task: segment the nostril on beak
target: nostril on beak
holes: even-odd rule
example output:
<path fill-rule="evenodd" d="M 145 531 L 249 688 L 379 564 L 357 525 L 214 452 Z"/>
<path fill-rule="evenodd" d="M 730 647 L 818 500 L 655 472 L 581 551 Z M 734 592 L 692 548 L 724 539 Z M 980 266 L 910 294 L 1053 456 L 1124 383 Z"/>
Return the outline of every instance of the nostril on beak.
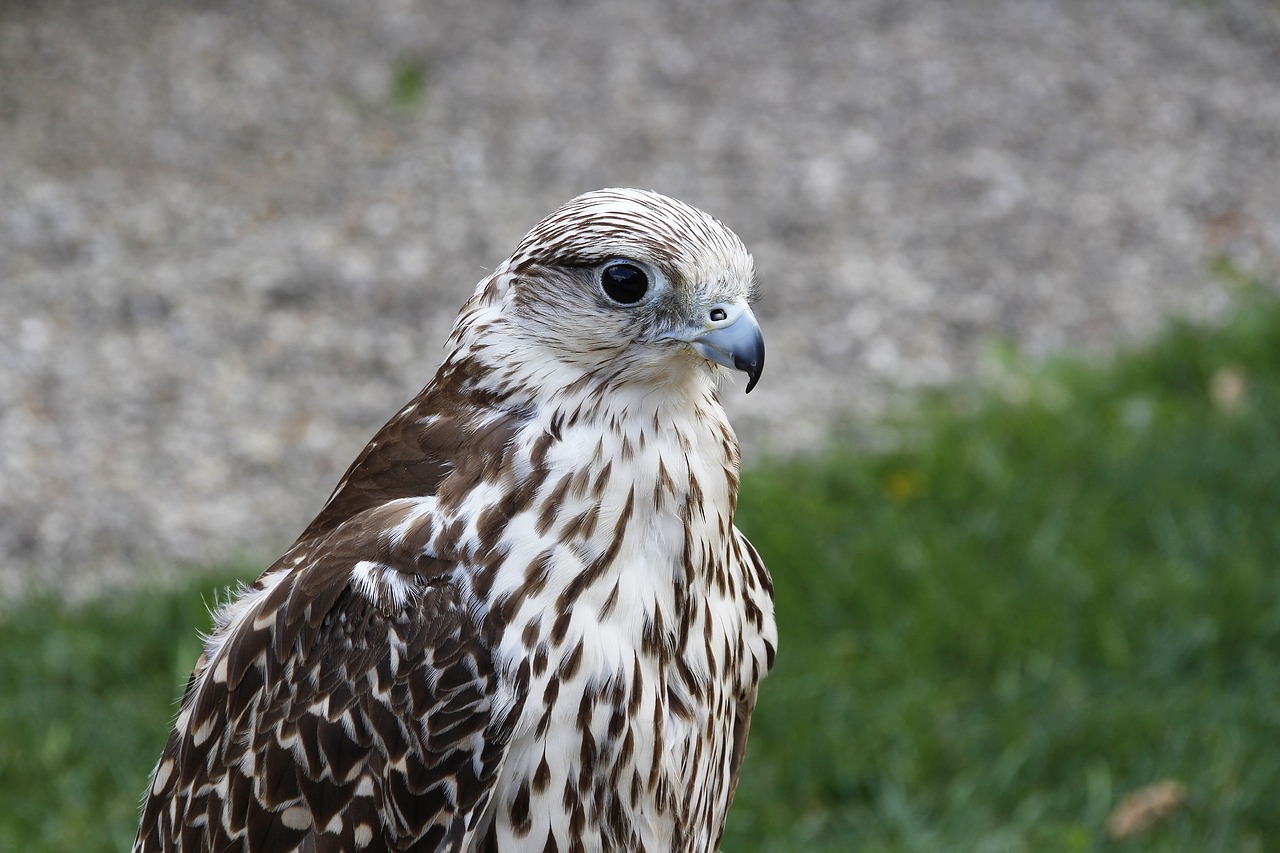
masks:
<path fill-rule="evenodd" d="M 709 313 L 709 319 L 713 322 L 721 322 L 727 318 L 727 313 L 725 309 L 721 307 L 713 307 Z"/>

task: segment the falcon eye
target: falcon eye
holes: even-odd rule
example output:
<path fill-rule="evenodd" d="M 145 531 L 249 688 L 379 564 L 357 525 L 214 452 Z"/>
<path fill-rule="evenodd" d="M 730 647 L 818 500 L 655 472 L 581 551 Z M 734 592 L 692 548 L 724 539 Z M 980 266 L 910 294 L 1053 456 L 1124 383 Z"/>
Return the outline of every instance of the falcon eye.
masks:
<path fill-rule="evenodd" d="M 601 284 L 606 294 L 613 300 L 621 304 L 630 305 L 639 302 L 646 294 L 649 288 L 649 279 L 644 270 L 634 264 L 618 261 L 607 266 L 600 273 Z"/>

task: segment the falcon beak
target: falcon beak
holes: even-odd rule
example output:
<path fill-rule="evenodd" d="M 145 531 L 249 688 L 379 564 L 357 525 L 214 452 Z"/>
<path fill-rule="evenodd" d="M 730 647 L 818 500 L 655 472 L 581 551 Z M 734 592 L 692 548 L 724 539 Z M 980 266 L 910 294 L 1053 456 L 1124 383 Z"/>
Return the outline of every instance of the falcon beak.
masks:
<path fill-rule="evenodd" d="M 701 324 L 693 330 L 682 330 L 669 336 L 688 342 L 702 357 L 716 363 L 748 373 L 749 380 L 745 390 L 748 394 L 756 385 L 763 369 L 765 358 L 765 349 L 763 336 L 755 316 L 747 305 L 735 302 L 715 304 L 708 307 Z"/>

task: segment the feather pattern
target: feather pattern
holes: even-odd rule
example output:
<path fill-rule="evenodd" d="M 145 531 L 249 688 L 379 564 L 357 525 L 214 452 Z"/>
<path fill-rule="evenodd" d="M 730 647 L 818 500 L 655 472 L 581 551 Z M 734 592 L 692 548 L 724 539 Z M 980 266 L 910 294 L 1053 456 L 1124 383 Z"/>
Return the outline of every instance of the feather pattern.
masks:
<path fill-rule="evenodd" d="M 723 225 L 681 202 L 634 190 L 607 190 L 581 196 L 540 223 L 462 308 L 444 364 L 430 384 L 382 428 L 347 471 L 323 509 L 285 555 L 221 611 L 186 689 L 177 721 L 151 780 L 134 851 L 521 850 L 715 850 L 735 788 L 759 681 L 772 665 L 776 643 L 770 574 L 735 526 L 739 450 L 715 389 L 720 369 L 691 346 L 712 305 L 745 304 L 754 286 L 750 255 Z M 644 271 L 650 292 L 635 306 L 613 304 L 599 284 L 601 267 L 620 258 Z"/>

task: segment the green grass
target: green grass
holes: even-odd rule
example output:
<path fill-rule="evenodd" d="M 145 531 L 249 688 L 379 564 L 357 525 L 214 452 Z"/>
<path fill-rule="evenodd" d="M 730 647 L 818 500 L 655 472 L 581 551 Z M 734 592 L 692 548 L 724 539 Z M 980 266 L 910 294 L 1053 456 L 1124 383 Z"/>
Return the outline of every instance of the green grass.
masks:
<path fill-rule="evenodd" d="M 176 700 L 200 649 L 197 631 L 209 629 L 208 602 L 232 580 L 228 569 L 216 579 L 206 576 L 186 588 L 144 591 L 130 598 L 111 598 L 72 608 L 45 593 L 0 607 L 0 851 L 126 851 L 137 825 L 137 806 L 176 710 Z"/>
<path fill-rule="evenodd" d="M 758 469 L 745 479 L 740 520 L 774 571 L 782 642 L 776 669 L 765 684 L 726 850 L 869 850 L 1264 850 L 1280 844 L 1280 322 L 1276 301 L 1254 295 L 1224 327 L 1209 331 L 1181 324 L 1149 347 L 1098 367 L 1066 360 L 1036 367 L 1008 365 L 1004 379 L 981 392 L 955 391 L 925 399 L 905 428 L 913 437 L 906 450 L 871 456 L 836 450 L 820 460 Z M 1107 841 L 1104 820 L 1121 795 L 1165 777 L 1187 784 L 1190 804 L 1171 821 L 1125 843 Z"/>
<path fill-rule="evenodd" d="M 817 459 L 764 465 L 746 476 L 739 520 L 774 570 L 782 641 L 776 668 L 763 687 L 746 767 L 724 846 L 728 850 L 1059 851 L 1243 851 L 1273 849 L 1280 838 L 1280 318 L 1280 302 L 1254 294 L 1217 329 L 1179 325 L 1147 347 L 1096 366 L 1068 360 L 1029 366 L 1009 356 L 998 382 L 927 396 L 889 428 L 902 439 L 900 450 L 872 453 L 836 448 Z M 205 603 L 233 572 L 178 588 L 70 608 L 45 595 L 9 604 L 0 613 L 0 850 L 124 850 L 132 836 L 138 799 L 164 738 L 206 621 Z M 1124 793 L 1167 777 L 1187 784 L 1190 800 L 1172 819 L 1129 841 L 1108 841 L 1105 817 Z"/>

